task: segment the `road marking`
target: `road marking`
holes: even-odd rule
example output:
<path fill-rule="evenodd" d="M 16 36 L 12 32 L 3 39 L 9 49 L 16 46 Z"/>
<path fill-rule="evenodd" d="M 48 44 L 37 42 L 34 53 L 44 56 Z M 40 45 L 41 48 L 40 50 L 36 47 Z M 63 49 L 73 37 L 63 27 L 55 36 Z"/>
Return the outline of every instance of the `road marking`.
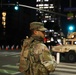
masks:
<path fill-rule="evenodd" d="M 17 58 L 20 54 L 20 52 L 0 52 L 0 55 L 5 56 L 15 56 L 15 54 Z"/>
<path fill-rule="evenodd" d="M 10 73 L 13 75 L 20 74 L 22 72 L 16 72 L 14 73 Z"/>
<path fill-rule="evenodd" d="M 55 70 L 57 72 L 64 72 L 74 74 L 76 74 L 76 64 L 71 63 L 69 64 L 59 63 L 61 64 L 58 64 Z M 72 66 L 72 64 L 73 64 L 73 65 Z"/>
<path fill-rule="evenodd" d="M 71 72 L 72 72 L 76 73 L 76 68 L 75 70 L 73 69 L 74 70 L 70 69 L 63 68 L 65 69 L 61 68 L 63 69 L 59 68 L 56 68 L 56 71 L 63 71 L 68 72 L 66 71 Z"/>
<path fill-rule="evenodd" d="M 61 67 L 70 68 L 76 69 L 76 68 L 75 64 L 74 66 L 70 65 L 72 66 L 68 65 L 59 64 L 58 66 L 57 64 L 57 67 Z"/>
<path fill-rule="evenodd" d="M 18 71 L 19 66 L 11 65 L 3 65 L 2 67 L 6 68 L 5 67 L 7 68 L 16 69 L 18 70 L 14 70 L 4 69 L 0 69 L 0 72 L 3 73 L 14 75 L 21 73 L 21 72 Z"/>
<path fill-rule="evenodd" d="M 19 57 L 19 55 L 14 55 L 16 56 L 11 56 L 14 57 Z"/>
<path fill-rule="evenodd" d="M 9 65 L 3 65 L 2 67 L 14 68 L 17 69 L 19 68 L 19 66 Z"/>
<path fill-rule="evenodd" d="M 57 65 L 65 65 L 68 66 L 66 65 L 72 66 L 76 66 L 76 63 L 60 63 Z"/>
<path fill-rule="evenodd" d="M 5 70 L 2 70 L 6 73 L 9 73 Z"/>
<path fill-rule="evenodd" d="M 11 74 L 15 74 L 20 73 L 14 70 L 4 69 L 0 69 L 0 73 Z"/>

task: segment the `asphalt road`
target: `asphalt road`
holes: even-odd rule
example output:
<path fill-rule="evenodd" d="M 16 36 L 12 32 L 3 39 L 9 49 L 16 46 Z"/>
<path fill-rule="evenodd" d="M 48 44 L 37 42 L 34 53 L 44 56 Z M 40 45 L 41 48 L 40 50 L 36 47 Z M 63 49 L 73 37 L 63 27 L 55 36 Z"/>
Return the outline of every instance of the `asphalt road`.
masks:
<path fill-rule="evenodd" d="M 18 71 L 19 57 L 20 51 L 0 51 L 0 75 L 24 75 Z M 59 62 L 61 63 L 57 64 L 57 67 L 55 72 L 54 73 L 50 73 L 50 75 L 76 75 L 76 63 L 67 63 Z"/>
<path fill-rule="evenodd" d="M 20 51 L 1 51 L 0 54 L 0 75 L 22 75 L 18 70 L 18 65 L 17 65 L 19 62 L 19 57 Z"/>

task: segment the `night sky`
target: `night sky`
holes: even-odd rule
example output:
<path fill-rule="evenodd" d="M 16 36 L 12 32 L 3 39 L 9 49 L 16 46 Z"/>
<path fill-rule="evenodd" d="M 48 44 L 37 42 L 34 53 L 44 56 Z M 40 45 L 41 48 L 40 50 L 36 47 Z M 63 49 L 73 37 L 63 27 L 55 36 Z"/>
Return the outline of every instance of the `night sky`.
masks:
<path fill-rule="evenodd" d="M 20 6 L 18 11 L 14 10 L 14 6 L 0 6 L 0 10 L 1 8 L 0 13 L 0 44 L 2 45 L 3 44 L 7 45 L 10 44 L 11 45 L 16 44 L 20 44 L 22 39 L 24 39 L 26 35 L 29 35 L 30 34 L 29 27 L 29 23 L 33 21 L 37 21 L 36 16 L 36 10 L 34 10 L 22 7 L 21 8 Z M 36 3 L 36 0 L 2 0 L 2 3 L 16 3 L 17 1 L 21 4 L 27 5 L 35 7 Z M 70 21 L 67 21 L 66 17 L 61 16 L 61 24 L 62 30 L 64 33 L 65 35 L 67 32 L 67 27 L 69 23 L 74 23 L 75 26 L 76 22 L 76 19 L 73 20 L 69 22 Z M 7 19 L 6 22 L 7 20 L 6 28 L 4 31 L 1 24 L 1 13 L 2 11 L 6 11 L 7 13 Z M 61 9 L 62 7 L 61 12 L 62 14 L 66 14 L 68 12 L 64 12 L 64 8 L 69 7 L 69 0 L 61 0 Z M 72 2 L 72 7 L 76 7 L 76 3 L 75 5 L 76 1 L 75 0 L 71 0 Z M 5 33 L 7 34 L 3 35 L 3 31 L 7 32 Z"/>
<path fill-rule="evenodd" d="M 7 12 L 6 21 L 6 29 L 2 29 L 4 28 L 2 26 L 0 21 L 0 34 L 1 35 L 0 38 L 0 44 L 5 44 L 6 45 L 10 44 L 11 45 L 16 44 L 20 44 L 22 39 L 23 39 L 27 36 L 25 35 L 29 35 L 30 34 L 29 27 L 29 23 L 33 21 L 35 21 L 36 13 L 35 11 L 37 10 L 34 10 L 22 7 L 19 7 L 19 10 L 15 11 L 17 10 L 14 10 L 14 6 L 1 6 L 0 8 L 1 10 L 0 9 L 0 14 L 1 16 L 1 11 L 5 11 Z M 30 0 L 19 0 L 20 5 L 21 4 L 25 4 L 30 6 L 34 6 L 35 8 L 35 3 L 36 5 L 35 0 L 31 1 L 33 0 L 28 1 Z M 9 0 L 10 1 L 9 3 L 16 3 L 16 0 Z M 3 0 L 2 1 L 2 3 L 8 3 L 8 1 L 8 0 Z M 4 30 L 6 32 L 5 35 L 3 34 Z M 1 17 L 0 15 L 0 19 L 1 21 Z"/>

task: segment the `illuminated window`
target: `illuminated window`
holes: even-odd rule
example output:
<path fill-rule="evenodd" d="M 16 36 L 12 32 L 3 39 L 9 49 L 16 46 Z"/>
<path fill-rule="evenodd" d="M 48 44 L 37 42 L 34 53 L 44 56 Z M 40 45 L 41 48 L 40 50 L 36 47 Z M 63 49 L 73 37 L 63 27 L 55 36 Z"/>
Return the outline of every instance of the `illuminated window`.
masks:
<path fill-rule="evenodd" d="M 48 15 L 46 12 L 45 15 Z"/>
<path fill-rule="evenodd" d="M 44 9 L 48 9 L 48 7 L 44 7 Z"/>
<path fill-rule="evenodd" d="M 42 0 L 36 0 L 36 2 L 40 2 Z"/>
<path fill-rule="evenodd" d="M 51 7 L 48 8 L 55 8 L 53 7 L 49 6 Z"/>
<path fill-rule="evenodd" d="M 48 17 L 51 18 L 51 16 Z"/>
<path fill-rule="evenodd" d="M 48 4 L 44 4 L 44 6 L 48 7 L 49 5 Z"/>
<path fill-rule="evenodd" d="M 36 3 L 36 7 L 39 7 L 38 3 L 37 5 Z"/>
<path fill-rule="evenodd" d="M 43 1 L 48 2 L 50 0 L 45 0 Z"/>
<path fill-rule="evenodd" d="M 42 10 L 50 11 L 54 11 L 53 8 L 54 10 L 54 6 L 53 1 L 49 0 L 36 0 L 37 4 L 36 3 L 36 7 Z M 37 13 L 38 11 L 41 15 L 41 21 L 45 23 L 46 22 L 48 21 L 46 20 L 51 20 L 49 21 L 54 22 L 56 20 L 52 18 L 54 17 L 52 17 L 53 15 L 47 12 L 45 12 L 37 10 Z"/>
<path fill-rule="evenodd" d="M 43 9 L 45 7 L 40 7 L 38 8 Z"/>
<path fill-rule="evenodd" d="M 45 23 L 48 21 L 46 20 L 42 21 Z"/>
<path fill-rule="evenodd" d="M 39 6 L 43 6 L 43 4 L 39 4 Z"/>
<path fill-rule="evenodd" d="M 55 5 L 51 4 L 49 5 L 53 7 Z"/>
<path fill-rule="evenodd" d="M 41 10 L 40 13 L 43 13 Z"/>
<path fill-rule="evenodd" d="M 51 22 L 56 22 L 53 20 L 51 20 Z"/>
<path fill-rule="evenodd" d="M 51 3 L 49 8 L 54 8 L 54 5 L 52 4 Z"/>
<path fill-rule="evenodd" d="M 45 18 L 49 18 L 49 16 L 45 16 Z"/>

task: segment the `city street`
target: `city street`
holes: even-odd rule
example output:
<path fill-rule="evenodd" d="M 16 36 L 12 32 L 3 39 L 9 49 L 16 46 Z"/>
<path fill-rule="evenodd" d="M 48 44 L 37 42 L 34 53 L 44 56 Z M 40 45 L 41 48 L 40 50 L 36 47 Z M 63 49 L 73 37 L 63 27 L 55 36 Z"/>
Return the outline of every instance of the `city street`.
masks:
<path fill-rule="evenodd" d="M 19 57 L 20 51 L 19 51 L 13 50 L 15 51 L 0 51 L 0 75 L 24 75 L 22 74 L 18 71 Z M 57 65 L 56 70 L 56 71 L 52 73 L 49 74 L 51 75 L 76 75 L 76 63 L 65 63 L 61 62 Z"/>
<path fill-rule="evenodd" d="M 43 65 L 45 64 L 45 66 L 49 65 L 46 60 L 50 60 L 48 52 L 47 53 L 45 53 L 47 51 L 46 47 L 42 43 L 44 43 L 50 51 L 50 53 L 52 53 L 52 55 L 54 55 L 56 60 L 57 64 L 56 68 L 54 72 L 50 72 L 49 75 L 76 75 L 76 0 L 0 0 L 0 75 L 24 75 L 19 71 L 19 59 L 20 59 L 20 52 L 21 52 L 21 49 L 23 47 L 28 49 L 28 46 L 29 46 L 35 49 L 34 51 L 33 50 L 29 51 L 30 53 L 28 53 L 28 51 L 26 51 L 26 54 L 23 54 L 25 57 L 24 59 L 29 60 L 29 58 L 30 58 L 30 60 L 33 60 L 30 62 L 31 64 L 29 67 L 31 67 L 32 65 L 35 65 L 36 66 L 30 69 L 41 67 L 40 65 L 33 64 L 31 63 L 33 61 L 34 63 L 36 63 L 37 61 L 40 61 L 40 59 L 47 62 L 43 62 Z M 29 57 L 27 58 L 27 55 L 29 56 L 30 54 L 32 57 Z M 43 53 L 41 53 L 44 49 L 46 50 Z M 34 44 L 30 45 L 31 43 L 36 42 Z M 35 52 L 35 51 L 37 47 L 37 52 Z M 39 51 L 39 47 L 41 49 L 41 51 Z M 37 58 L 36 57 L 41 57 L 39 59 Z M 37 46 L 34 48 L 34 45 Z M 36 57 L 34 57 L 36 53 Z M 72 62 L 75 62 L 75 63 L 72 63 Z M 43 70 L 42 68 L 39 68 Z M 39 53 L 38 55 L 37 53 Z M 36 61 L 34 61 L 36 59 Z M 47 63 L 46 65 L 45 63 Z M 31 70 L 31 72 L 33 71 Z M 35 70 L 34 71 L 36 73 Z M 40 73 L 40 71 L 38 73 Z"/>

